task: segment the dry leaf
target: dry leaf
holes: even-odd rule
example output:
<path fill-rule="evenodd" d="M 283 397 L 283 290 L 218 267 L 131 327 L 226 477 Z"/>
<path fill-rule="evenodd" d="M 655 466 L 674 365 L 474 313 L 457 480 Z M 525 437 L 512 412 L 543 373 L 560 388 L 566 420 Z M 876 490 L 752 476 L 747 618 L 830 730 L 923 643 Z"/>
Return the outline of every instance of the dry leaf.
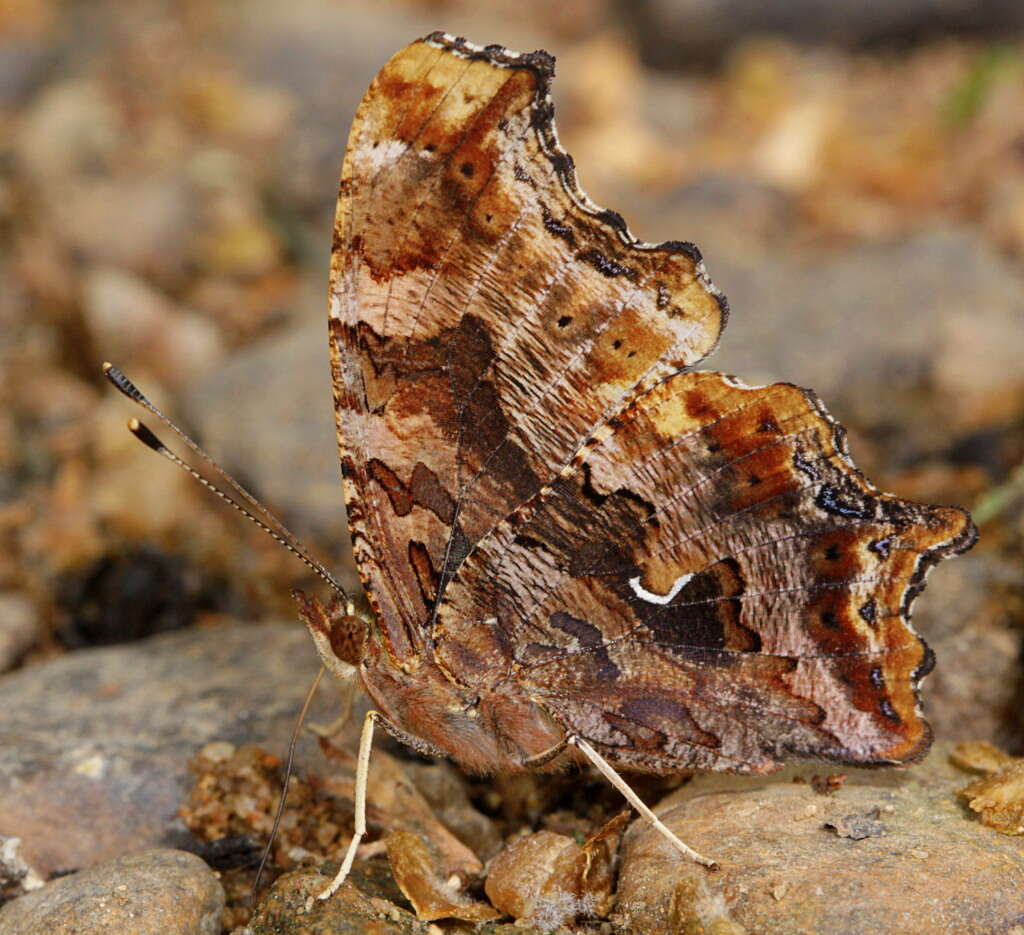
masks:
<path fill-rule="evenodd" d="M 446 879 L 436 871 L 441 862 L 436 844 L 420 834 L 404 830 L 394 830 L 387 835 L 386 842 L 393 876 L 402 891 L 412 904 L 419 919 L 427 921 L 450 918 L 471 922 L 482 922 L 497 919 L 501 913 L 485 903 L 473 899 L 460 892 L 459 887 L 465 881 L 456 874 Z"/>
<path fill-rule="evenodd" d="M 480 874 L 484 866 L 476 855 L 441 823 L 399 761 L 379 749 L 374 751 L 369 772 L 367 792 L 368 818 L 388 831 L 401 830 L 414 832 L 429 841 L 436 851 L 434 865 L 438 874 L 446 879 L 455 874 L 465 880 Z M 325 783 L 325 789 L 354 799 L 353 781 L 349 779 L 332 778 Z M 320 746 L 334 760 L 352 761 L 351 755 L 322 741 Z"/>
<path fill-rule="evenodd" d="M 1024 759 L 1016 759 L 997 773 L 974 780 L 957 793 L 973 811 L 978 812 L 983 823 L 1007 835 L 1024 835 Z"/>

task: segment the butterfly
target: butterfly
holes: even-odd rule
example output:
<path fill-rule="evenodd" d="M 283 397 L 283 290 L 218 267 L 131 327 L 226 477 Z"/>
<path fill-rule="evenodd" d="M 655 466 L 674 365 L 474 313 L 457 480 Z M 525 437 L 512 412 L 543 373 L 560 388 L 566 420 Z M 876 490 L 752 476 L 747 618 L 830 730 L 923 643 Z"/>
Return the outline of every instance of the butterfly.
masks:
<path fill-rule="evenodd" d="M 326 666 L 344 678 L 357 673 L 375 708 L 365 722 L 358 760 L 355 837 L 327 896 L 346 878 L 365 828 L 366 773 L 375 722 L 420 753 L 449 757 L 469 773 L 515 772 L 591 761 L 650 819 L 661 825 L 618 775 L 619 770 L 666 774 L 695 769 L 765 774 L 792 756 L 860 765 L 908 764 L 924 756 L 932 737 L 919 703 L 919 682 L 933 668 L 934 656 L 911 626 L 911 607 L 933 565 L 975 543 L 975 526 L 960 508 L 920 505 L 880 492 L 851 463 L 843 430 L 813 392 L 787 383 L 751 387 L 726 374 L 693 369 L 715 349 L 728 316 L 727 302 L 710 280 L 697 247 L 687 242 L 644 243 L 632 236 L 620 214 L 595 206 L 577 184 L 573 161 L 558 143 L 550 92 L 555 60 L 543 51 L 521 54 L 435 33 L 400 50 L 374 79 L 354 117 L 341 178 L 331 261 L 329 334 L 341 470 L 354 554 L 371 613 L 361 616 L 343 592 L 329 604 L 298 594 L 300 610 Z M 677 848 L 701 859 L 661 826 Z"/>
<path fill-rule="evenodd" d="M 814 393 L 790 384 L 747 386 L 729 375 L 693 369 L 717 346 L 729 309 L 690 242 L 641 243 L 618 214 L 595 206 L 577 184 L 573 161 L 558 143 L 550 94 L 555 60 L 544 52 L 520 54 L 435 33 L 400 50 L 375 77 L 354 118 L 341 178 L 331 263 L 329 331 L 341 467 L 355 558 L 373 617 L 354 616 L 351 602 L 303 602 L 303 613 L 329 666 L 356 668 L 383 726 L 419 752 L 449 757 L 470 773 L 511 772 L 591 759 L 609 776 L 619 769 L 665 774 L 694 768 L 749 773 L 774 771 L 786 757 L 816 757 L 852 764 L 903 764 L 922 758 L 932 739 L 917 692 L 935 659 L 910 624 L 912 604 L 934 564 L 973 545 L 976 529 L 963 509 L 915 504 L 876 490 L 852 464 L 841 428 Z"/>

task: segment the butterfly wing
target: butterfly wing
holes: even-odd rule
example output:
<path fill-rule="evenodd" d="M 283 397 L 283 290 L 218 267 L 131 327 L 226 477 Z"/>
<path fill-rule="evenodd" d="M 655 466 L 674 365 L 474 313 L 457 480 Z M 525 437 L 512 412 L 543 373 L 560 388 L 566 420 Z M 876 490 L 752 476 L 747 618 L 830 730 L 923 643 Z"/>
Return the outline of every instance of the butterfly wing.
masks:
<path fill-rule="evenodd" d="M 775 768 L 787 753 L 862 763 L 905 762 L 924 754 L 931 736 L 918 706 L 917 685 L 933 664 L 930 652 L 910 626 L 911 605 L 934 563 L 973 544 L 976 532 L 964 510 L 906 502 L 874 489 L 848 460 L 842 430 L 812 393 L 788 384 L 749 388 L 715 372 L 678 374 L 641 396 L 603 429 L 567 471 L 477 546 L 445 593 L 435 634 L 438 660 L 458 682 L 483 686 L 517 683 L 570 731 L 590 741 L 621 766 L 663 772 L 689 767 L 754 772 Z"/>
<path fill-rule="evenodd" d="M 681 242 L 647 246 L 634 240 L 617 214 L 596 208 L 577 187 L 571 159 L 557 144 L 548 94 L 554 61 L 544 53 L 520 55 L 435 34 L 400 51 L 377 76 L 356 114 L 342 175 L 331 272 L 331 349 L 342 466 L 357 565 L 393 656 L 401 659 L 420 652 L 429 636 L 436 597 L 479 540 L 567 466 L 589 435 L 643 388 L 703 358 L 716 345 L 726 306 L 704 275 L 697 248 Z"/>
<path fill-rule="evenodd" d="M 817 755 L 852 762 L 903 762 L 922 754 L 930 736 L 918 709 L 917 687 L 932 658 L 910 626 L 910 608 L 931 565 L 973 542 L 974 528 L 963 511 L 911 504 L 875 490 L 847 460 L 840 428 L 811 393 L 786 385 L 750 389 L 720 374 L 684 372 L 714 349 L 727 311 L 691 244 L 640 244 L 615 213 L 600 210 L 578 189 L 571 160 L 557 144 L 548 92 L 554 64 L 546 54 L 519 55 L 436 35 L 405 48 L 375 78 L 354 120 L 341 184 L 331 279 L 331 347 L 342 465 L 356 558 L 392 664 L 430 659 L 465 697 L 525 698 L 622 765 L 662 772 L 690 766 L 751 771 L 771 769 L 787 754 Z"/>

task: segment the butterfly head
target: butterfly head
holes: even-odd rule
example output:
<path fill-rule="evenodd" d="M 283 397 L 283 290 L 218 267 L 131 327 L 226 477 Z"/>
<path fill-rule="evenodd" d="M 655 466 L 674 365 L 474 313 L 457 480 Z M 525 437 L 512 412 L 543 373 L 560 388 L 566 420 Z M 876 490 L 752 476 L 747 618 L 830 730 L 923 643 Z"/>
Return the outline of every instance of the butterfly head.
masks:
<path fill-rule="evenodd" d="M 349 678 L 362 661 L 368 635 L 368 623 L 353 612 L 351 602 L 337 595 L 325 606 L 316 598 L 296 589 L 291 592 L 298 607 L 300 618 L 310 631 L 321 659 L 326 668 L 341 678 Z"/>

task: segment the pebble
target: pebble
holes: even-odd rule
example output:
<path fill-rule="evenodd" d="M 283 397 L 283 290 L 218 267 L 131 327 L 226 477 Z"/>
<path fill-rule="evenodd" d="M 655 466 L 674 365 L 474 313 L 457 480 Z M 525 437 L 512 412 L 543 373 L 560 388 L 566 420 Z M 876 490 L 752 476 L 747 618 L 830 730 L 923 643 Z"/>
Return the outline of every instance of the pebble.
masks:
<path fill-rule="evenodd" d="M 197 857 L 185 852 L 167 849 L 152 849 L 120 857 L 68 876 L 61 877 L 42 887 L 20 897 L 0 908 L 0 931 L 7 935 L 93 935 L 159 933 L 163 935 L 218 935 L 225 902 L 224 891 L 214 873 Z"/>
<path fill-rule="evenodd" d="M 37 618 L 34 606 L 29 599 L 20 594 L 12 592 L 2 592 L 0 596 L 0 672 L 6 671 L 14 667 L 35 643 L 39 635 Z"/>
<path fill-rule="evenodd" d="M 949 748 L 939 747 L 920 765 L 904 770 L 846 770 L 847 782 L 830 796 L 818 795 L 809 783 L 793 781 L 809 772 L 793 766 L 771 777 L 701 775 L 674 792 L 655 809 L 664 822 L 689 845 L 720 862 L 721 871 L 713 874 L 680 857 L 655 830 L 637 820 L 627 834 L 621 859 L 616 918 L 627 930 L 655 934 L 692 930 L 683 926 L 727 921 L 737 931 L 760 935 L 919 935 L 1008 932 L 1024 913 L 1024 851 L 1019 840 L 985 827 L 957 803 L 956 793 L 968 776 L 948 763 Z M 852 816 L 883 816 L 884 834 L 839 836 L 834 829 Z M 813 816 L 806 811 L 809 800 L 820 807 Z"/>
<path fill-rule="evenodd" d="M 193 843 L 177 813 L 193 781 L 187 763 L 207 742 L 255 743 L 283 755 L 304 697 L 319 665 L 306 631 L 297 624 L 225 625 L 180 631 L 125 645 L 80 651 L 0 677 L 0 708 L 4 713 L 0 745 L 0 830 L 21 839 L 20 857 L 40 877 L 77 870 L 139 848 Z M 316 743 L 307 735 L 300 745 L 299 764 L 322 772 L 326 768 Z M 331 721 L 335 710 L 332 692 L 320 692 L 312 720 Z"/>

